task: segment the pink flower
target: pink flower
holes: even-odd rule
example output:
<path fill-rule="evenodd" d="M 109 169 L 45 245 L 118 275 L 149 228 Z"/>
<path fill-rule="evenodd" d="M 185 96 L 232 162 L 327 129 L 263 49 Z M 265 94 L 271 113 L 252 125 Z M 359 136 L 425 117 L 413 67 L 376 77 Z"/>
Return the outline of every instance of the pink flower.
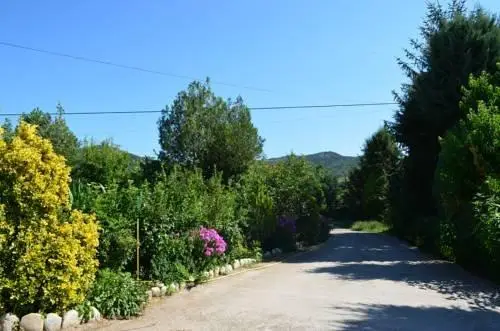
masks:
<path fill-rule="evenodd" d="M 215 229 L 208 229 L 204 227 L 201 227 L 199 232 L 200 238 L 204 243 L 204 252 L 205 256 L 212 256 L 214 252 L 218 255 L 222 255 L 226 251 L 227 245 L 223 238 L 219 235 Z"/>

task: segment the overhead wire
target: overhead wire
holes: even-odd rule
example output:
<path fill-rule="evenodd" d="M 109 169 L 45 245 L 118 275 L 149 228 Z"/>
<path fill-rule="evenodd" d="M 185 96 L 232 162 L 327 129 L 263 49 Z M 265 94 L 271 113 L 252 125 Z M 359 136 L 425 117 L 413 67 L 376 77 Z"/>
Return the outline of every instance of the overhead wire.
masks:
<path fill-rule="evenodd" d="M 4 41 L 0 41 L 0 46 L 1 46 L 19 49 L 55 56 L 69 58 L 75 60 L 88 62 L 111 66 L 120 68 L 148 73 L 182 79 L 189 80 L 198 80 L 199 78 L 186 75 L 182 75 L 174 73 L 162 71 L 136 66 L 121 64 L 105 60 L 97 59 L 76 55 L 69 54 L 55 51 L 32 47 L 9 42 Z M 212 84 L 257 91 L 262 92 L 272 92 L 271 90 L 263 88 L 243 85 L 219 81 L 211 81 Z"/>
<path fill-rule="evenodd" d="M 334 108 L 351 107 L 368 107 L 373 106 L 394 105 L 398 104 L 394 102 L 373 102 L 371 103 L 363 103 L 341 104 L 310 105 L 281 106 L 255 107 L 249 107 L 248 109 L 252 111 L 273 110 L 300 109 Z M 74 112 L 66 112 L 62 113 L 63 116 L 70 115 L 102 115 L 113 114 L 117 115 L 138 114 L 143 114 L 162 113 L 164 110 L 132 110 L 128 111 L 98 111 L 90 112 L 92 111 Z M 20 116 L 25 113 L 0 113 L 0 116 L 8 117 L 15 116 Z M 47 114 L 54 115 L 60 115 L 56 112 L 50 112 Z"/>

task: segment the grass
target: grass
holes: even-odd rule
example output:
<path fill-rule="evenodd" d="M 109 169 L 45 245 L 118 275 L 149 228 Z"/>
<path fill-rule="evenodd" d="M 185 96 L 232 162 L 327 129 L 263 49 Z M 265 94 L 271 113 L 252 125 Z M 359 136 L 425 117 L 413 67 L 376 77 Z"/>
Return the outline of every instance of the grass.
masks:
<path fill-rule="evenodd" d="M 389 231 L 391 227 L 379 221 L 370 220 L 372 221 L 358 221 L 354 222 L 351 226 L 351 229 L 355 231 L 360 231 L 374 233 L 384 233 Z"/>

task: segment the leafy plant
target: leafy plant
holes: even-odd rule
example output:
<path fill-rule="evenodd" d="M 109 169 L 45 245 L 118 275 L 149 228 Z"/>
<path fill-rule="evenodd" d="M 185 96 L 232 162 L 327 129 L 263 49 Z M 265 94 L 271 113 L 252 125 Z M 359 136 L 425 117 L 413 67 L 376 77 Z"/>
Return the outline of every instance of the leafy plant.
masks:
<path fill-rule="evenodd" d="M 88 297 L 88 301 L 100 311 L 105 317 L 113 319 L 120 318 L 128 318 L 139 315 L 142 311 L 147 300 L 146 288 L 143 283 L 134 280 L 130 273 L 122 272 L 114 272 L 108 269 L 103 269 L 98 272 L 97 277 Z"/>
<path fill-rule="evenodd" d="M 98 226 L 95 216 L 71 209 L 69 197 L 69 170 L 63 157 L 55 153 L 49 140 L 43 139 L 38 135 L 35 126 L 22 122 L 18 126 L 12 140 L 7 142 L 0 138 L 0 196 L 2 200 L 0 208 L 4 212 L 0 232 L 0 267 L 3 272 L 2 296 L 8 310 L 18 313 L 55 310 L 60 311 L 83 301 L 85 293 L 92 284 L 97 267 L 96 250 L 98 243 Z"/>
<path fill-rule="evenodd" d="M 89 320 L 93 318 L 92 304 L 87 300 L 76 306 L 76 309 L 78 313 L 78 315 L 84 323 L 88 322 Z"/>

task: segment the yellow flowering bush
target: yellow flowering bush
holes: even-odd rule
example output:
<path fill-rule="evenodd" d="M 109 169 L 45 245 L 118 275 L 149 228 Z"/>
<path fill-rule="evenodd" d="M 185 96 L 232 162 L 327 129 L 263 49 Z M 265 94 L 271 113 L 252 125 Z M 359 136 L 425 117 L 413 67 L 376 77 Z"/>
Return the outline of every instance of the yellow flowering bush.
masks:
<path fill-rule="evenodd" d="M 93 281 L 97 267 L 96 252 L 98 244 L 98 226 L 95 216 L 86 214 L 76 210 L 70 211 L 69 193 L 70 171 L 63 157 L 55 153 L 50 142 L 38 136 L 35 126 L 21 122 L 12 141 L 7 143 L 0 135 L 0 283 L 1 298 L 6 308 L 14 312 L 62 310 L 82 302 Z"/>

